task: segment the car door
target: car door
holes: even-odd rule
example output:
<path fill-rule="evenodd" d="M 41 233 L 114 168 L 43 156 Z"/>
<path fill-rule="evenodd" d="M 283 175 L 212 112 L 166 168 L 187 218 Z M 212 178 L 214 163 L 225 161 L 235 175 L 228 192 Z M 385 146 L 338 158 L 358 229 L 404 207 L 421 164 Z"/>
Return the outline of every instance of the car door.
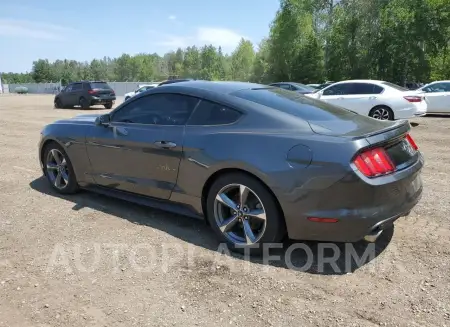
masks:
<path fill-rule="evenodd" d="M 339 83 L 341 84 L 337 84 L 331 85 L 325 88 L 318 94 L 320 99 L 320 100 L 336 105 L 346 108 L 345 98 L 349 93 L 351 88 L 351 84 L 349 83 Z"/>
<path fill-rule="evenodd" d="M 157 93 L 131 99 L 111 113 L 109 126 L 93 126 L 86 140 L 87 150 L 91 164 L 92 175 L 97 185 L 167 200 L 176 184 L 178 171 L 183 149 L 183 142 L 185 123 L 199 100 L 195 98 L 178 94 Z"/>
<path fill-rule="evenodd" d="M 344 98 L 344 107 L 348 109 L 358 113 L 362 115 L 368 115 L 372 108 L 381 103 L 380 95 L 384 90 L 382 87 L 372 83 L 349 83 L 348 86 L 347 94 Z"/>
<path fill-rule="evenodd" d="M 433 83 L 421 89 L 422 91 L 426 92 L 425 99 L 427 103 L 427 112 L 434 113 L 445 113 L 450 112 L 450 82 L 436 82 L 438 83 Z"/>
<path fill-rule="evenodd" d="M 82 83 L 73 83 L 70 91 L 67 95 L 68 99 L 68 105 L 70 106 L 74 106 L 79 104 L 79 99 L 81 95 L 82 89 L 83 88 Z"/>
<path fill-rule="evenodd" d="M 63 107 L 69 106 L 70 104 L 70 96 L 72 89 L 72 84 L 69 84 L 62 90 L 60 95 L 59 96 L 60 99 Z"/>

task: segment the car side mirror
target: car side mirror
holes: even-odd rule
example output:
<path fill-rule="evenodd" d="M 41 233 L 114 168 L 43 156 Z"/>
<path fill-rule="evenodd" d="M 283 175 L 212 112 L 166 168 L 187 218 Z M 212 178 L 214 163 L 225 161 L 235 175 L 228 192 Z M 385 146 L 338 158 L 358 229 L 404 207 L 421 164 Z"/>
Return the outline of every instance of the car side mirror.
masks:
<path fill-rule="evenodd" d="M 97 117 L 95 121 L 96 125 L 101 126 L 109 126 L 110 122 L 110 116 L 109 114 L 105 114 L 98 117 Z"/>

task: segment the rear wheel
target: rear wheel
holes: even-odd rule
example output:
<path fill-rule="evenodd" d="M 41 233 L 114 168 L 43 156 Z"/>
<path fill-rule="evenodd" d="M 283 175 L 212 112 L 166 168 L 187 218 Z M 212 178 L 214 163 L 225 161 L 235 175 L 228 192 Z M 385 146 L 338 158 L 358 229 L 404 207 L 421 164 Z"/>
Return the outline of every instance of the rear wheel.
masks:
<path fill-rule="evenodd" d="M 90 105 L 89 101 L 86 98 L 82 97 L 79 100 L 79 104 L 82 109 L 89 109 Z"/>
<path fill-rule="evenodd" d="M 107 109 L 111 109 L 113 105 L 113 103 L 111 102 L 109 102 L 103 106 Z"/>
<path fill-rule="evenodd" d="M 62 147 L 55 142 L 52 142 L 47 145 L 44 151 L 43 162 L 45 169 L 45 174 L 52 188 L 62 194 L 68 194 L 75 193 L 79 188 L 71 161 Z"/>
<path fill-rule="evenodd" d="M 379 106 L 372 109 L 369 114 L 370 117 L 381 120 L 394 120 L 394 115 L 392 109 L 386 106 Z"/>
<path fill-rule="evenodd" d="M 207 203 L 207 218 L 212 228 L 221 240 L 225 242 L 234 251 L 244 253 L 246 248 L 252 253 L 256 254 L 262 252 L 262 244 L 280 242 L 285 234 L 285 229 L 284 220 L 274 197 L 261 182 L 243 173 L 234 173 L 220 176 L 213 184 L 208 192 Z"/>

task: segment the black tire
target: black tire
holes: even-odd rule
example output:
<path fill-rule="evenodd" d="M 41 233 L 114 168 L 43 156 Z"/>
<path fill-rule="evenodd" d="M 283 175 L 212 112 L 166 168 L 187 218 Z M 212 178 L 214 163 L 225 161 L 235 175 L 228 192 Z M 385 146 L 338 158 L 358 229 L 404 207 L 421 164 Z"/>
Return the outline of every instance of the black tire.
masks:
<path fill-rule="evenodd" d="M 225 242 L 230 250 L 235 252 L 244 253 L 248 250 L 250 254 L 259 254 L 262 252 L 264 243 L 276 243 L 281 242 L 286 233 L 286 229 L 284 219 L 280 211 L 275 198 L 266 187 L 258 180 L 244 173 L 230 173 L 219 177 L 214 181 L 208 192 L 206 204 L 207 210 L 206 215 L 210 225 L 218 237 L 221 242 Z M 247 187 L 258 197 L 262 204 L 266 217 L 266 225 L 264 231 L 258 241 L 250 245 L 234 242 L 222 233 L 219 227 L 219 223 L 215 216 L 216 206 L 216 197 L 222 188 L 232 184 L 239 184 Z"/>
<path fill-rule="evenodd" d="M 104 105 L 105 109 L 111 109 L 113 105 L 113 103 L 111 102 L 109 103 L 108 103 Z"/>
<path fill-rule="evenodd" d="M 89 102 L 86 98 L 82 97 L 79 100 L 79 104 L 82 109 L 88 109 L 90 108 L 90 104 Z"/>
<path fill-rule="evenodd" d="M 382 106 L 377 106 L 371 109 L 369 116 L 376 119 L 385 120 L 394 120 L 394 114 L 391 108 L 384 106 L 380 105 Z M 383 117 L 383 119 L 379 118 L 377 118 L 381 116 Z"/>
<path fill-rule="evenodd" d="M 59 109 L 63 108 L 61 101 L 58 97 L 56 100 L 55 98 L 54 104 L 54 108 Z"/>
<path fill-rule="evenodd" d="M 79 188 L 73 166 L 67 154 L 61 146 L 55 142 L 51 142 L 45 146 L 42 159 L 45 171 L 45 175 L 51 186 L 55 191 L 61 194 L 72 194 L 78 192 Z M 63 156 L 59 159 L 65 159 L 66 165 L 66 169 L 68 180 L 64 187 L 57 187 L 55 184 L 55 179 L 53 171 L 47 168 L 50 162 L 49 159 L 49 153 L 54 150 L 56 150 Z"/>

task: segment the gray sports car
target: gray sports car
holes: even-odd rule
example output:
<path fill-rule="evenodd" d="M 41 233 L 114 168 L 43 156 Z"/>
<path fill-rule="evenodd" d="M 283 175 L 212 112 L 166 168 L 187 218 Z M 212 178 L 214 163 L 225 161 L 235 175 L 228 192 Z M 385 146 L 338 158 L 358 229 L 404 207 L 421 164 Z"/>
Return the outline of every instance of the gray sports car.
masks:
<path fill-rule="evenodd" d="M 159 87 L 143 92 L 104 115 L 83 115 L 49 124 L 42 130 L 39 151 L 40 162 L 43 172 L 54 189 L 63 194 L 73 193 L 82 188 L 162 209 L 205 219 L 217 235 L 233 249 L 258 251 L 263 243 L 279 242 L 286 236 L 292 239 L 349 242 L 365 239 L 372 242 L 399 217 L 407 215 L 420 199 L 422 192 L 421 170 L 424 160 L 409 132 L 410 124 L 406 121 L 380 121 L 289 91 L 265 85 L 236 82 L 187 81 Z"/>

